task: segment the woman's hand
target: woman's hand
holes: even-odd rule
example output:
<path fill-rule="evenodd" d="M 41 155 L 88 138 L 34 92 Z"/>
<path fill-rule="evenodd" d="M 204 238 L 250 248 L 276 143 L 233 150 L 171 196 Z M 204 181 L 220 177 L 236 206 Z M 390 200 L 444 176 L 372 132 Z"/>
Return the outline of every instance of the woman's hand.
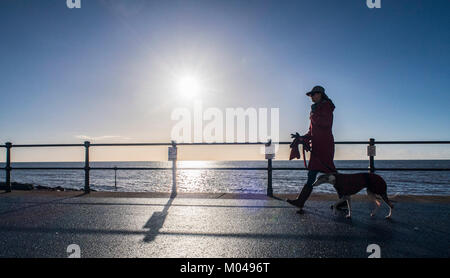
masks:
<path fill-rule="evenodd" d="M 291 138 L 296 138 L 296 139 L 301 137 L 297 131 L 295 134 L 291 134 Z"/>

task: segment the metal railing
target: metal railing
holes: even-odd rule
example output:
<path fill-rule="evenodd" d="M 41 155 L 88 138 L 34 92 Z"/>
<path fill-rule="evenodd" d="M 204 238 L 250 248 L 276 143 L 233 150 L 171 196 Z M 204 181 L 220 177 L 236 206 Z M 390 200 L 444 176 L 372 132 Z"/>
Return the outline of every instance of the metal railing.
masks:
<path fill-rule="evenodd" d="M 284 170 L 308 170 L 305 168 L 292 167 L 294 168 L 285 167 L 281 168 L 272 166 L 272 158 L 267 159 L 267 167 L 181 167 L 177 167 L 176 160 L 173 160 L 172 167 L 100 167 L 90 167 L 89 152 L 91 147 L 143 146 L 163 146 L 176 147 L 180 146 L 219 145 L 270 145 L 272 142 L 252 142 L 230 143 L 156 143 L 106 143 L 92 144 L 88 140 L 82 144 L 40 144 L 14 145 L 10 142 L 5 143 L 5 145 L 0 145 L 0 147 L 6 148 L 6 164 L 4 168 L 5 171 L 6 191 L 10 193 L 12 189 L 11 180 L 11 170 L 84 170 L 84 192 L 90 193 L 90 170 L 114 170 L 116 174 L 116 170 L 171 170 L 173 174 L 172 177 L 174 184 L 176 178 L 175 174 L 177 170 L 258 170 L 267 171 L 268 178 L 267 191 L 267 196 L 273 196 L 272 177 L 273 171 Z M 46 147 L 84 147 L 85 151 L 85 158 L 84 167 L 11 167 L 11 152 L 12 148 L 44 148 Z M 410 144 L 450 144 L 450 141 L 376 141 L 372 138 L 368 141 L 347 141 L 335 142 L 336 145 L 367 145 L 368 149 L 369 164 L 368 168 L 337 168 L 337 170 L 343 170 L 368 171 L 373 174 L 376 171 L 450 171 L 450 168 L 375 168 L 375 145 Z M 291 144 L 291 142 L 279 142 L 274 144 L 286 145 Z"/>

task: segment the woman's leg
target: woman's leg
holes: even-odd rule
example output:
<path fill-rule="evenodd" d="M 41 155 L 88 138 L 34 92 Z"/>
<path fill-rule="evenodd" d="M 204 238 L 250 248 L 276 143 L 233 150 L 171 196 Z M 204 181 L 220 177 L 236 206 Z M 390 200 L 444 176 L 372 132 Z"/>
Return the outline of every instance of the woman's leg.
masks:
<path fill-rule="evenodd" d="M 303 207 L 305 205 L 304 204 L 309 197 L 312 192 L 313 188 L 313 186 L 312 186 L 316 179 L 317 175 L 319 172 L 320 171 L 311 170 L 309 171 L 308 172 L 308 178 L 307 182 L 303 187 L 302 191 L 301 192 L 295 201 L 295 205 L 299 207 Z"/>

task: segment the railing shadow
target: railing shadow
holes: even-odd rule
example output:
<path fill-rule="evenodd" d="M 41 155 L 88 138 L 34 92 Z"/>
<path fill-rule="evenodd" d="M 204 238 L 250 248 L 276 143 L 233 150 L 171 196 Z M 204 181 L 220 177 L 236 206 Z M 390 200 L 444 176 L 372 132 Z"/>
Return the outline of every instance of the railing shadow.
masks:
<path fill-rule="evenodd" d="M 153 241 L 158 234 L 160 229 L 162 228 L 166 219 L 168 215 L 168 211 L 177 195 L 176 179 L 174 176 L 172 179 L 172 185 L 171 194 L 169 198 L 162 211 L 155 211 L 144 226 L 145 229 L 150 229 L 146 235 L 143 240 L 145 242 L 149 242 Z M 176 174 L 176 170 L 172 172 L 175 177 Z"/>
<path fill-rule="evenodd" d="M 62 201 L 68 200 L 84 196 L 89 194 L 82 192 L 84 193 L 82 193 L 72 196 L 67 197 L 59 198 L 49 201 L 41 202 L 37 202 L 31 205 L 19 207 L 19 208 L 9 210 L 1 212 L 0 211 L 0 215 L 6 215 L 8 214 L 26 210 L 28 209 L 42 207 L 40 206 L 45 206 L 51 204 L 56 204 Z M 9 192 L 3 192 L 5 193 L 0 193 L 0 194 L 11 193 Z"/>

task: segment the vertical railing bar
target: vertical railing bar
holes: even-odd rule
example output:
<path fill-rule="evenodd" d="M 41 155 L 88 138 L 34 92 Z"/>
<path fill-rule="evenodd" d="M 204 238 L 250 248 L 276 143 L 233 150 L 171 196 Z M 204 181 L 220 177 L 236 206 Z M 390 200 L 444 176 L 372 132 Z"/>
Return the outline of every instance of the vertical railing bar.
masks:
<path fill-rule="evenodd" d="M 375 172 L 374 157 L 374 153 L 370 153 L 369 160 L 369 171 L 370 173 L 374 173 Z M 374 138 L 370 138 L 369 142 L 369 146 L 371 147 L 375 147 L 375 140 Z"/>
<path fill-rule="evenodd" d="M 85 182 L 84 189 L 85 193 L 90 193 L 90 170 L 89 153 L 90 142 L 86 141 L 84 142 L 85 150 L 85 165 L 84 169 L 85 173 Z"/>
<path fill-rule="evenodd" d="M 176 149 L 175 150 L 175 156 L 173 160 L 172 161 L 172 188 L 170 198 L 175 198 L 175 197 L 177 194 L 177 182 L 176 178 L 177 170 L 177 156 L 178 154 L 177 149 L 177 145 L 175 141 L 172 141 L 172 148 Z"/>
<path fill-rule="evenodd" d="M 269 140 L 265 145 L 265 154 L 267 161 L 267 167 L 268 179 L 267 190 L 266 195 L 270 197 L 273 197 L 272 174 L 272 159 L 274 156 L 275 155 L 271 153 L 271 149 L 269 147 L 271 146 L 272 142 L 272 141 L 270 138 Z"/>
<path fill-rule="evenodd" d="M 11 169 L 12 171 L 11 164 L 11 152 L 12 144 L 11 142 L 7 142 L 5 143 L 6 149 L 6 159 L 5 176 L 5 180 L 6 192 L 10 192 L 12 191 L 11 176 Z"/>
<path fill-rule="evenodd" d="M 272 159 L 268 159 L 268 183 L 267 192 L 267 196 L 272 197 L 273 197 L 272 177 Z"/>
<path fill-rule="evenodd" d="M 115 164 L 114 171 L 114 181 L 115 181 L 114 183 L 115 189 L 117 192 L 117 167 Z"/>

